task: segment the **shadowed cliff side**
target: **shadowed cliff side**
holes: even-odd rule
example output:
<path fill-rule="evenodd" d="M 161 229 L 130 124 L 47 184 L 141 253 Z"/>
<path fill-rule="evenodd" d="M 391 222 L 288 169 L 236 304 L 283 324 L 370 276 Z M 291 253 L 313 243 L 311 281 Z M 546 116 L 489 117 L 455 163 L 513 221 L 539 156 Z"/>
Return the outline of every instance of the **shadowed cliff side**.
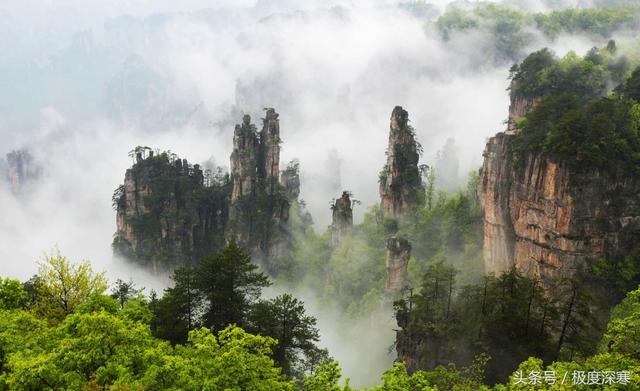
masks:
<path fill-rule="evenodd" d="M 263 128 L 259 133 L 248 115 L 235 127 L 230 175 L 226 174 L 219 167 L 216 174 L 209 171 L 203 172 L 198 164 L 193 165 L 171 153 L 154 151 L 147 147 L 138 147 L 130 154 L 135 160 L 134 165 L 126 171 L 124 184 L 117 189 L 113 196 L 114 207 L 117 211 L 117 231 L 114 237 L 113 247 L 117 253 L 149 267 L 155 272 L 171 269 L 186 262 L 197 262 L 205 255 L 220 248 L 226 242 L 233 240 L 249 250 L 256 261 L 263 263 L 268 272 L 273 275 L 277 273 L 277 258 L 282 257 L 292 238 L 288 231 L 289 210 L 292 204 L 298 204 L 299 186 L 299 167 L 295 161 L 283 171 L 281 184 L 279 167 L 280 139 L 278 114 L 270 107 L 263 118 Z"/>
<path fill-rule="evenodd" d="M 114 237 L 113 246 L 116 253 L 148 267 L 154 272 L 160 272 L 188 262 L 195 262 L 208 253 L 217 249 L 223 244 L 223 233 L 227 223 L 228 207 L 229 179 L 227 175 L 220 174 L 215 177 L 210 172 L 206 172 L 206 187 L 205 175 L 198 165 L 191 165 L 187 161 L 167 152 L 155 153 L 149 149 L 139 147 L 134 151 L 136 163 L 126 171 L 124 183 L 114 193 L 113 200 L 117 213 L 117 231 Z"/>
<path fill-rule="evenodd" d="M 390 122 L 389 141 L 387 151 L 387 162 L 380 174 L 379 178 L 382 215 L 383 219 L 404 219 L 419 205 L 424 201 L 423 189 L 420 171 L 418 164 L 421 147 L 415 138 L 415 133 L 413 129 L 408 123 L 408 112 L 400 106 L 396 106 L 392 112 Z"/>

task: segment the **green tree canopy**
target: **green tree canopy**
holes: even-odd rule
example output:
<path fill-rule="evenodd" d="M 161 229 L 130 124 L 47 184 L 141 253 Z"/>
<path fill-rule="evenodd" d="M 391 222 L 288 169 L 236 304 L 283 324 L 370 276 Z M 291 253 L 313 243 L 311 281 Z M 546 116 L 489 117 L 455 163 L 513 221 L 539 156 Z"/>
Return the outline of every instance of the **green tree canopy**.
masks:
<path fill-rule="evenodd" d="M 28 296 L 22 284 L 19 280 L 7 278 L 0 278 L 0 309 L 16 309 L 25 306 Z"/>
<path fill-rule="evenodd" d="M 259 297 L 263 288 L 270 285 L 267 276 L 257 271 L 258 267 L 252 263 L 249 255 L 234 242 L 231 242 L 218 253 L 209 255 L 203 259 L 198 269 L 197 281 L 198 287 L 205 300 L 204 317 L 204 325 L 215 330 L 222 330 L 232 323 L 241 326 L 245 323 L 246 316 L 251 306 Z"/>
<path fill-rule="evenodd" d="M 53 253 L 45 255 L 43 260 L 39 265 L 36 310 L 49 320 L 56 322 L 63 320 L 65 316 L 74 312 L 78 306 L 88 299 L 94 293 L 103 293 L 107 287 L 107 282 L 104 272 L 97 273 L 93 271 L 89 262 L 85 261 L 78 263 L 73 263 L 58 252 Z"/>
<path fill-rule="evenodd" d="M 251 309 L 248 315 L 248 330 L 257 334 L 272 337 L 278 341 L 275 347 L 273 356 L 276 362 L 282 367 L 285 374 L 302 380 L 306 368 L 296 364 L 303 363 L 303 357 L 313 365 L 318 363 L 318 358 L 326 358 L 327 354 L 319 349 L 316 345 L 320 338 L 319 331 L 316 326 L 316 318 L 306 315 L 303 303 L 289 294 L 284 294 L 270 300 L 263 300 L 255 304 Z"/>

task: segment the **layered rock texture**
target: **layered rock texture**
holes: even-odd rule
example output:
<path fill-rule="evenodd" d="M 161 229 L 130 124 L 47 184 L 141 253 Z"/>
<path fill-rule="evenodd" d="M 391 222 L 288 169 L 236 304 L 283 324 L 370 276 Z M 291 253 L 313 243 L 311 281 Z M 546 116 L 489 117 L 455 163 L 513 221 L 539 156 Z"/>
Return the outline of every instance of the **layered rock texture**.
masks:
<path fill-rule="evenodd" d="M 204 187 L 204 176 L 200 167 L 166 153 L 143 155 L 139 152 L 136 157 L 136 163 L 126 171 L 124 183 L 114 192 L 114 205 L 117 211 L 117 231 L 114 237 L 114 249 L 117 253 L 147 266 L 155 273 L 187 262 L 197 262 L 200 258 L 221 245 L 228 215 L 227 186 L 223 181 Z"/>
<path fill-rule="evenodd" d="M 132 152 L 136 163 L 126 172 L 124 184 L 114 192 L 114 206 L 117 211 L 117 231 L 114 237 L 114 249 L 119 253 L 151 267 L 155 271 L 172 268 L 185 262 L 197 262 L 205 255 L 219 248 L 227 241 L 235 241 L 248 249 L 269 268 L 272 259 L 278 256 L 287 239 L 286 228 L 291 204 L 297 202 L 300 182 L 297 162 L 286 168 L 280 184 L 279 160 L 280 140 L 278 115 L 274 109 L 267 109 L 262 129 L 259 133 L 247 114 L 235 128 L 231 158 L 230 175 L 214 175 L 171 154 L 154 152 L 144 146 Z"/>
<path fill-rule="evenodd" d="M 387 278 L 385 288 L 386 292 L 391 293 L 398 293 L 405 285 L 407 273 L 407 268 L 411 252 L 411 245 L 407 239 L 400 237 L 391 237 L 387 239 L 386 246 L 386 262 Z"/>
<path fill-rule="evenodd" d="M 343 191 L 342 196 L 334 201 L 331 206 L 332 212 L 332 222 L 331 226 L 332 246 L 338 246 L 343 238 L 351 233 L 353 226 L 353 206 L 349 191 Z"/>
<path fill-rule="evenodd" d="M 281 184 L 283 188 L 283 194 L 289 201 L 293 202 L 299 199 L 300 191 L 299 161 L 295 160 L 291 160 L 285 168 L 281 173 L 280 180 Z"/>
<path fill-rule="evenodd" d="M 627 224 L 639 219 L 638 179 L 593 171 L 587 174 L 571 172 L 565 163 L 552 160 L 539 154 L 519 156 L 513 150 L 514 124 L 519 118 L 535 107 L 536 99 L 511 99 L 508 130 L 500 133 L 488 140 L 484 153 L 479 192 L 484 211 L 484 248 L 485 272 L 499 274 L 514 266 L 528 276 L 551 282 L 574 274 L 577 268 L 587 259 L 605 257 L 617 251 L 620 233 Z"/>
<path fill-rule="evenodd" d="M 252 250 L 254 256 L 264 260 L 268 269 L 270 265 L 269 260 L 280 255 L 282 251 L 281 243 L 286 234 L 285 225 L 289 218 L 290 202 L 298 200 L 289 198 L 299 194 L 299 178 L 297 174 L 297 167 L 292 171 L 288 169 L 286 187 L 280 183 L 280 140 L 279 114 L 272 108 L 268 108 L 265 113 L 262 130 L 256 134 L 256 127 L 251 124 L 249 116 L 244 116 L 242 125 L 237 125 L 234 134 L 234 149 L 231 156 L 231 174 L 232 188 L 230 204 L 230 216 L 228 228 L 225 234 L 228 240 L 234 240 Z"/>
<path fill-rule="evenodd" d="M 390 123 L 389 141 L 387 151 L 387 162 L 380 174 L 379 180 L 381 203 L 383 218 L 402 219 L 408 216 L 422 200 L 423 191 L 420 170 L 418 166 L 420 146 L 416 140 L 414 130 L 408 123 L 408 112 L 397 105 L 392 112 Z"/>
<path fill-rule="evenodd" d="M 420 169 L 418 164 L 421 147 L 416 139 L 414 130 L 409 124 L 408 112 L 399 106 L 395 106 L 391 115 L 388 147 L 387 152 L 387 162 L 380 174 L 379 183 L 379 189 L 381 200 L 381 212 L 383 221 L 393 220 L 397 223 L 408 218 L 424 201 L 424 189 Z M 386 289 L 387 293 L 397 293 L 405 284 L 408 262 L 412 245 L 403 237 L 389 237 L 386 244 L 386 254 L 387 276 Z"/>

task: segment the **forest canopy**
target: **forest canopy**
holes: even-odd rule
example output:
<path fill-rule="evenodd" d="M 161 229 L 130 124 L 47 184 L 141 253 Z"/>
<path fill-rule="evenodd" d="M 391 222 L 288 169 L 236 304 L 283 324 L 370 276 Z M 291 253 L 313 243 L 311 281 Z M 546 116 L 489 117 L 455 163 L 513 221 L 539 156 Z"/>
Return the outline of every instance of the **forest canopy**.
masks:
<path fill-rule="evenodd" d="M 580 35 L 602 40 L 611 38 L 615 32 L 624 31 L 637 32 L 640 27 L 640 6 L 636 3 L 611 4 L 592 8 L 571 8 L 541 12 L 528 12 L 508 4 L 480 3 L 469 8 L 452 6 L 435 22 L 435 27 L 443 40 L 448 41 L 462 34 L 472 33 L 487 36 L 494 44 L 496 55 L 495 61 L 502 63 L 520 60 L 525 54 L 526 46 L 539 36 L 552 41 L 563 35 Z"/>
<path fill-rule="evenodd" d="M 534 109 L 517 123 L 518 132 L 513 147 L 522 156 L 541 153 L 557 161 L 566 162 L 574 172 L 585 172 L 591 170 L 602 170 L 614 173 L 621 169 L 637 176 L 640 159 L 640 138 L 638 131 L 640 124 L 640 106 L 638 102 L 638 81 L 640 77 L 640 67 L 629 73 L 628 66 L 619 68 L 620 58 L 615 56 L 615 43 L 611 42 L 607 48 L 590 50 L 583 58 L 571 53 L 559 60 L 547 49 L 532 53 L 520 64 L 511 68 L 511 99 L 525 98 L 536 102 Z"/>

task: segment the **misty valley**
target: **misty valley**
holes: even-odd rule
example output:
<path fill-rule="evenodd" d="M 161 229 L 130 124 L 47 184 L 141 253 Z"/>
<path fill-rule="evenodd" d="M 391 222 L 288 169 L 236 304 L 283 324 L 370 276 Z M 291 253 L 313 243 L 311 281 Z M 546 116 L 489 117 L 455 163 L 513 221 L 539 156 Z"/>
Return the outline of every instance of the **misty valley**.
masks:
<path fill-rule="evenodd" d="M 381 390 L 640 390 L 640 3 L 634 0 L 376 1 L 252 1 L 125 3 L 67 1 L 64 6 L 29 0 L 0 6 L 0 45 L 8 54 L 0 65 L 0 138 L 4 157 L 0 166 L 0 390 L 293 390 L 316 391 Z"/>

